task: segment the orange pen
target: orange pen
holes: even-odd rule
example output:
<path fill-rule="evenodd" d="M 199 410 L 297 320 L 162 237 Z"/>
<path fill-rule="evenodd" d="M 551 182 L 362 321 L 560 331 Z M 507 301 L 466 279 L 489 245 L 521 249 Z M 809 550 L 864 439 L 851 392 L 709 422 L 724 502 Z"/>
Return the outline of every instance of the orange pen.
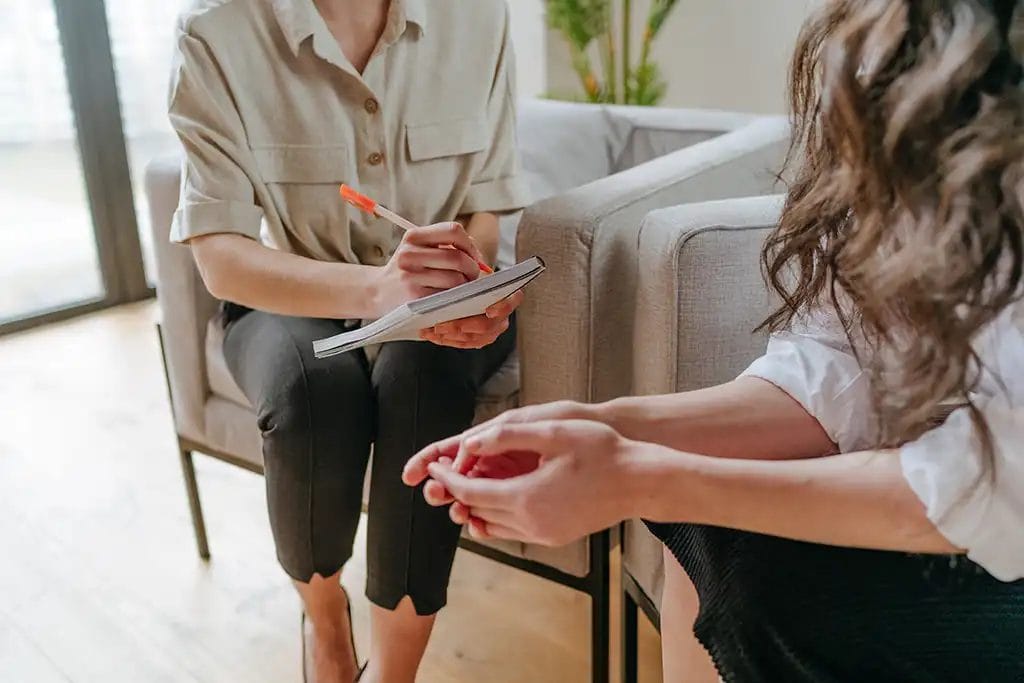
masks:
<path fill-rule="evenodd" d="M 406 231 L 416 229 L 418 226 L 388 209 L 370 198 L 347 185 L 343 184 L 340 187 L 340 195 L 347 202 L 353 206 L 369 214 L 381 218 Z M 493 274 L 493 269 L 487 264 L 478 260 L 477 265 L 484 274 Z M 455 245 L 444 245 L 444 248 L 455 249 Z"/>

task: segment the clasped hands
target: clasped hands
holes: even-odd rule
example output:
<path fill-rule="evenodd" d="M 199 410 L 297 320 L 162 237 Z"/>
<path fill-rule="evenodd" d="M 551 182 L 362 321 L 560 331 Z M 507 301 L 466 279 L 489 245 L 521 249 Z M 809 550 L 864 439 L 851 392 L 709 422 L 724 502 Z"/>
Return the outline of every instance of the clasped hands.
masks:
<path fill-rule="evenodd" d="M 413 487 L 425 482 L 422 493 L 429 504 L 436 506 L 450 505 L 450 516 L 455 523 L 468 526 L 471 536 L 479 540 L 495 538 L 557 546 L 606 528 L 633 515 L 633 498 L 628 471 L 639 456 L 637 446 L 602 421 L 595 407 L 567 401 L 511 410 L 488 422 L 423 449 L 407 462 L 402 481 Z"/>

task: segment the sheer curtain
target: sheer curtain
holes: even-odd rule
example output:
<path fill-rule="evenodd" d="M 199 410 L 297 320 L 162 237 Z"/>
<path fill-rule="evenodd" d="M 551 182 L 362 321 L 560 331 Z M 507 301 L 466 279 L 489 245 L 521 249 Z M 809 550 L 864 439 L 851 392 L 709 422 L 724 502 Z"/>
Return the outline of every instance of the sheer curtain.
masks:
<path fill-rule="evenodd" d="M 142 181 L 146 164 L 155 157 L 176 151 L 177 143 L 167 118 L 167 96 L 178 14 L 193 2 L 186 0 L 141 1 L 137 0 L 105 0 L 111 44 L 133 185 L 136 210 L 147 273 L 152 281 L 154 272 L 152 262 L 152 236 L 148 219 L 148 210 Z"/>
<path fill-rule="evenodd" d="M 50 2 L 31 0 L 0 0 L 0 81 L 0 144 L 22 143 L 73 139 L 74 131 L 54 10 Z"/>

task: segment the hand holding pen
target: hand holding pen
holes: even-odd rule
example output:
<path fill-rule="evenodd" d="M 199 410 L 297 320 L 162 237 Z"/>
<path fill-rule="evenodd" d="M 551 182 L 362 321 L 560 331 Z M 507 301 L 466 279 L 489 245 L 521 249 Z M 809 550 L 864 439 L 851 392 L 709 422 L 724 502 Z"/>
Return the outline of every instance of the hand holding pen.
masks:
<path fill-rule="evenodd" d="M 342 184 L 340 188 L 340 193 L 343 199 L 353 206 L 367 213 L 388 221 L 407 232 L 419 230 L 418 226 L 349 186 Z M 476 261 L 480 271 L 486 274 L 493 274 L 493 270 L 484 260 L 479 251 L 474 247 L 473 253 L 469 253 Z M 451 249 L 459 248 L 456 243 L 438 245 L 442 248 Z"/>
<path fill-rule="evenodd" d="M 483 256 L 461 224 L 453 222 L 421 227 L 415 225 L 343 184 L 340 195 L 348 202 L 361 210 L 389 221 L 406 231 L 398 248 L 386 266 L 379 271 L 376 297 L 381 314 L 407 301 L 463 284 L 493 271 L 483 260 Z M 509 328 L 511 315 L 522 301 L 522 291 L 495 304 L 483 315 L 442 323 L 432 328 L 421 331 L 421 339 L 440 345 L 466 349 L 483 347 L 491 343 Z"/>
<path fill-rule="evenodd" d="M 343 185 L 341 189 L 342 197 L 357 208 L 390 221 L 406 230 L 401 242 L 389 261 L 378 273 L 374 289 L 375 308 L 382 314 L 403 303 L 460 285 L 478 278 L 484 269 L 482 254 L 460 223 L 448 222 L 422 227 L 417 226 L 394 214 L 367 197 Z"/>

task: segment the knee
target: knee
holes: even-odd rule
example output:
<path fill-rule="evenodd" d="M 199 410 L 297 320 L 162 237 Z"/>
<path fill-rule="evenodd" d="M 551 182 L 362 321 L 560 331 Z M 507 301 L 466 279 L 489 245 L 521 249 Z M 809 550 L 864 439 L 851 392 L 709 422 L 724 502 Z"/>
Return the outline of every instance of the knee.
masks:
<path fill-rule="evenodd" d="M 284 362 L 272 373 L 256 407 L 258 426 L 264 441 L 265 452 L 291 451 L 298 447 L 308 450 L 307 445 L 314 439 L 353 422 L 358 424 L 370 421 L 368 382 L 363 378 L 351 377 L 333 370 L 329 363 L 304 363 L 296 357 L 295 361 Z"/>

